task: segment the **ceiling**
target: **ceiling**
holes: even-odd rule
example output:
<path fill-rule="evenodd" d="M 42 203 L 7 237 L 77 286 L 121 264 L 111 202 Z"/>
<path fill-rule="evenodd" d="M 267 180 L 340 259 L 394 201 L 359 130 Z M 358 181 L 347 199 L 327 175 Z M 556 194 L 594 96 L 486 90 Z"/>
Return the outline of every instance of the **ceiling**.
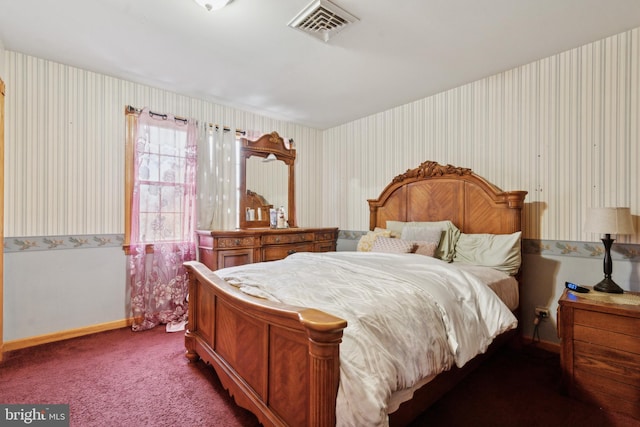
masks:
<path fill-rule="evenodd" d="M 463 84 L 640 26 L 640 0 L 333 0 L 339 6 L 360 20 L 324 42 L 287 25 L 311 0 L 235 0 L 222 10 L 209 12 L 190 0 L 0 0 L 0 41 L 6 49 L 272 117 L 319 129 L 325 129 L 423 98 Z"/>

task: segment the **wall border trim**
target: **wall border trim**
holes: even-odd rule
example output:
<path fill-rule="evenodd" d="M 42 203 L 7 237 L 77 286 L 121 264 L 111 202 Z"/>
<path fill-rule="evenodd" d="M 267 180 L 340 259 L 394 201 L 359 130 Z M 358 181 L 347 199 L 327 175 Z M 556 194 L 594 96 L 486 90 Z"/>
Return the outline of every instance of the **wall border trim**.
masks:
<path fill-rule="evenodd" d="M 602 260 L 604 256 L 604 246 L 599 242 L 570 241 L 558 240 L 522 239 L 523 254 L 576 257 L 585 258 L 592 258 Z M 640 262 L 640 244 L 634 244 L 614 243 L 611 253 L 613 260 L 626 260 L 634 262 Z M 358 240 L 368 231 L 361 231 L 339 230 L 338 239 L 349 240 Z"/>
<path fill-rule="evenodd" d="M 4 237 L 4 253 L 19 252 L 26 252 L 56 250 L 116 247 L 122 247 L 124 240 L 124 234 L 93 234 L 89 235 L 75 235 L 53 236 Z"/>

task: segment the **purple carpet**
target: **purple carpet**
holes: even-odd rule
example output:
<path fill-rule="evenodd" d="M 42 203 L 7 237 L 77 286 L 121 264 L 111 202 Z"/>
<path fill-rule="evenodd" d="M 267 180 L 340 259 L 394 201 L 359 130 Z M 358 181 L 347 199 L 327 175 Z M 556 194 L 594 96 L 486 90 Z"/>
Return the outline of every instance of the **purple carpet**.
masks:
<path fill-rule="evenodd" d="M 254 427 L 259 425 L 254 416 L 236 405 L 220 384 L 212 368 L 201 362 L 190 364 L 184 355 L 184 332 L 166 333 L 163 327 L 135 333 L 126 328 L 39 346 L 5 354 L 5 361 L 0 364 L 0 404 L 70 404 L 70 425 L 79 427 L 102 426 L 119 427 L 162 426 L 227 427 L 235 426 Z M 592 405 L 572 400 L 562 393 L 560 386 L 560 368 L 558 355 L 530 347 L 519 350 L 503 349 L 418 418 L 411 426 L 459 427 L 569 427 L 640 426 L 640 422 L 620 415 L 606 413 Z"/>
<path fill-rule="evenodd" d="M 184 332 L 166 333 L 162 326 L 149 331 L 133 332 L 127 328 L 92 335 L 7 353 L 0 367 L 0 403 L 56 404 L 65 403 L 70 405 L 70 425 L 79 427 L 100 426 L 258 426 L 257 419 L 250 413 L 236 406 L 220 384 L 212 369 L 201 362 L 190 364 L 184 355 Z"/>
<path fill-rule="evenodd" d="M 560 359 L 558 354 L 544 351 L 534 346 L 526 346 L 520 349 L 503 348 L 420 416 L 411 427 L 434 426 L 459 427 L 640 427 L 640 422 L 620 414 L 605 412 L 596 406 L 569 398 L 562 389 Z"/>

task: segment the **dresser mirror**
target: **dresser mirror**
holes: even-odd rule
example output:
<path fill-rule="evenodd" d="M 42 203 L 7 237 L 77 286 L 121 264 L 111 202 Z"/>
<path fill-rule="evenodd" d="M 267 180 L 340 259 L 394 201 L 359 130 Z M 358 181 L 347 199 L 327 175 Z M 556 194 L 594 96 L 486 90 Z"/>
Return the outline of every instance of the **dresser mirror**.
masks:
<path fill-rule="evenodd" d="M 241 138 L 240 159 L 240 229 L 270 227 L 269 210 L 284 207 L 286 211 L 287 222 L 289 227 L 296 227 L 295 206 L 294 166 L 296 153 L 294 148 L 275 132 L 271 132 L 253 141 L 245 138 Z"/>

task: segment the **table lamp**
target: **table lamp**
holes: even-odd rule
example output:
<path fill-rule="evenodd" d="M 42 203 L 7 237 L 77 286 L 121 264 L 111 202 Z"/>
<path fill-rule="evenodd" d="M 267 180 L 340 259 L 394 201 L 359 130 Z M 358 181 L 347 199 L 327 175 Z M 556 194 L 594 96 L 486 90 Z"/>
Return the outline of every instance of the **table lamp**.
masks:
<path fill-rule="evenodd" d="M 612 262 L 610 250 L 614 240 L 616 240 L 611 238 L 611 234 L 634 234 L 634 229 L 630 209 L 625 207 L 609 207 L 605 208 L 590 208 L 587 212 L 587 219 L 583 231 L 602 234 L 606 235 L 601 239 L 604 245 L 605 251 L 603 266 L 604 272 L 604 279 L 594 286 L 594 290 L 610 293 L 623 293 L 623 290 L 611 279 L 612 267 Z"/>

